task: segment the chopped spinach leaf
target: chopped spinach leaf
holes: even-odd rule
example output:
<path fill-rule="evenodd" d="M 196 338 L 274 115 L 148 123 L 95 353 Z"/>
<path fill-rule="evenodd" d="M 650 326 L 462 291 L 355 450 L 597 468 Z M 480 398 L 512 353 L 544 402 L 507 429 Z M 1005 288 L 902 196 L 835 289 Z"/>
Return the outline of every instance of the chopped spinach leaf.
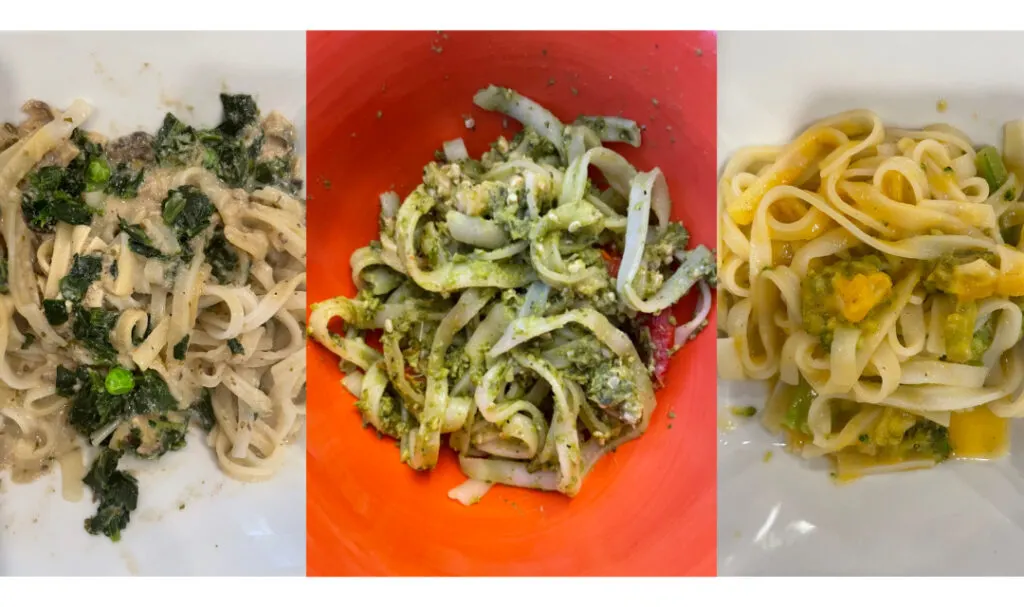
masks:
<path fill-rule="evenodd" d="M 218 225 L 204 251 L 206 260 L 211 266 L 213 275 L 222 283 L 232 282 L 236 277 L 239 264 L 239 257 L 235 249 L 226 238 L 222 227 Z"/>
<path fill-rule="evenodd" d="M 233 338 L 228 340 L 227 344 L 232 354 L 239 355 L 244 355 L 245 351 L 244 347 L 238 339 Z"/>
<path fill-rule="evenodd" d="M 8 276 L 8 263 L 5 257 L 0 256 L 0 293 L 9 293 Z"/>
<path fill-rule="evenodd" d="M 134 198 L 138 195 L 138 190 L 142 183 L 144 178 L 144 170 L 135 171 L 126 163 L 120 163 L 111 175 L 106 188 L 107 192 L 126 200 Z"/>
<path fill-rule="evenodd" d="M 184 360 L 187 352 L 190 339 L 189 335 L 184 336 L 178 343 L 174 345 L 173 350 L 173 357 L 177 360 Z"/>
<path fill-rule="evenodd" d="M 221 93 L 220 97 L 224 114 L 223 122 L 217 128 L 230 136 L 237 135 L 241 130 L 257 121 L 259 116 L 259 110 L 252 96 L 245 94 L 230 95 Z"/>
<path fill-rule="evenodd" d="M 54 166 L 42 168 L 28 176 L 28 184 L 22 196 L 22 211 L 26 222 L 32 230 L 39 232 L 52 232 L 57 222 L 62 221 L 74 225 L 87 225 L 91 223 L 94 211 L 79 198 L 85 187 L 84 179 L 80 179 L 80 175 L 76 176 L 71 167 L 66 169 Z"/>
<path fill-rule="evenodd" d="M 105 447 L 82 481 L 92 490 L 94 500 L 99 502 L 96 515 L 85 520 L 85 528 L 90 534 L 107 536 L 114 542 L 119 541 L 121 532 L 126 528 L 130 520 L 131 512 L 137 508 L 138 488 L 137 480 L 131 475 L 116 468 L 122 453 Z"/>
<path fill-rule="evenodd" d="M 191 404 L 190 410 L 201 428 L 207 432 L 212 431 L 216 424 L 216 419 L 212 405 L 212 395 L 210 389 L 204 388 L 199 398 Z"/>
<path fill-rule="evenodd" d="M 84 346 L 100 361 L 112 361 L 118 354 L 109 339 L 109 334 L 118 320 L 119 313 L 101 308 L 88 308 L 81 306 L 76 306 L 74 310 L 73 335 Z"/>
<path fill-rule="evenodd" d="M 194 186 L 185 185 L 169 192 L 167 197 L 162 204 L 162 217 L 165 224 L 172 227 L 177 231 L 180 241 L 187 242 L 197 235 L 210 224 L 210 218 L 216 209 L 207 196 Z"/>
<path fill-rule="evenodd" d="M 120 229 L 128 235 L 129 250 L 148 258 L 163 258 L 164 254 L 160 250 L 153 246 L 152 241 L 140 224 L 129 224 L 120 218 Z M 116 279 L 116 273 L 112 266 L 112 272 Z"/>
<path fill-rule="evenodd" d="M 58 370 L 57 386 L 59 393 L 66 396 L 74 395 L 68 415 L 68 423 L 84 436 L 88 436 L 119 421 L 123 421 L 136 416 L 177 410 L 177 401 L 160 375 L 152 369 L 142 372 L 135 371 L 132 375 L 133 387 L 125 393 L 113 394 L 107 389 L 107 378 L 110 372 L 106 372 L 100 367 L 80 366 L 75 372 Z"/>
<path fill-rule="evenodd" d="M 85 372 L 87 367 L 80 367 L 75 370 L 68 369 L 62 365 L 58 365 L 56 372 L 56 390 L 58 395 L 65 397 L 72 397 L 82 388 L 89 379 L 88 374 Z"/>
<path fill-rule="evenodd" d="M 293 177 L 293 161 L 291 155 L 284 155 L 267 160 L 257 162 L 254 169 L 253 178 L 255 185 L 276 187 L 295 195 L 302 188 L 302 181 Z"/>
<path fill-rule="evenodd" d="M 25 334 L 23 343 L 21 347 L 22 349 L 26 349 L 30 347 L 35 342 L 36 336 L 30 333 Z"/>
<path fill-rule="evenodd" d="M 89 255 L 74 255 L 72 266 L 67 275 L 60 280 L 59 289 L 62 296 L 67 300 L 73 302 L 79 302 L 84 296 L 90 285 L 99 278 L 102 268 L 102 256 L 98 253 Z"/>
<path fill-rule="evenodd" d="M 154 143 L 154 154 L 159 164 L 167 166 L 177 166 L 189 164 L 196 153 L 197 141 L 195 130 L 181 121 L 173 113 L 167 113 L 161 127 L 156 136 Z"/>
<path fill-rule="evenodd" d="M 49 324 L 53 326 L 61 326 L 69 320 L 69 314 L 66 301 L 58 299 L 45 299 L 43 302 L 43 308 L 45 316 Z"/>

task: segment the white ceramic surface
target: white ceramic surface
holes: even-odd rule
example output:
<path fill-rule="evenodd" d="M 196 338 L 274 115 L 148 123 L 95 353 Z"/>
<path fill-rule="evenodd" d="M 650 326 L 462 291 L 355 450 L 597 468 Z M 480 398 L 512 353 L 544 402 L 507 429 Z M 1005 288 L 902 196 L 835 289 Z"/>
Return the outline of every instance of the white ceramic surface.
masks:
<path fill-rule="evenodd" d="M 869 478 L 837 488 L 822 468 L 815 469 L 782 451 L 756 421 L 737 422 L 734 431 L 719 431 L 719 574 L 951 575 L 1024 574 L 1024 422 L 1014 422 L 1012 455 L 996 463 L 955 462 L 927 471 Z M 718 151 L 720 167 L 739 146 L 787 142 L 805 126 L 834 112 L 863 107 L 877 111 L 887 124 L 918 126 L 945 121 L 963 130 L 977 142 L 999 143 L 1003 122 L 1024 117 L 1024 56 L 1020 51 L 1021 34 L 975 33 L 721 33 L 719 38 Z M 720 386 L 719 409 L 728 404 L 763 404 L 762 398 L 736 386 Z M 937 101 L 946 100 L 948 111 L 938 113 Z M 775 452 L 766 464 L 765 451 Z"/>
<path fill-rule="evenodd" d="M 94 509 L 87 495 L 80 503 L 67 503 L 59 495 L 59 473 L 27 486 L 13 485 L 6 476 L 0 477 L 0 575 L 104 575 L 305 575 L 305 441 L 292 445 L 285 465 L 277 477 L 264 483 L 243 484 L 221 475 L 203 436 L 193 430 L 187 450 L 169 454 L 151 466 L 127 458 L 121 465 L 139 473 L 140 504 L 119 544 L 86 533 L 81 526 Z M 143 129 L 154 133 L 167 110 L 192 124 L 215 125 L 220 115 L 219 92 L 251 92 L 263 110 L 276 109 L 295 122 L 298 133 L 305 134 L 305 33 L 127 33 L 21 34 L 0 32 L 0 121 L 20 121 L 19 105 L 28 98 L 38 98 L 62 108 L 77 96 L 89 101 L 96 110 L 85 128 L 115 135 Z"/>

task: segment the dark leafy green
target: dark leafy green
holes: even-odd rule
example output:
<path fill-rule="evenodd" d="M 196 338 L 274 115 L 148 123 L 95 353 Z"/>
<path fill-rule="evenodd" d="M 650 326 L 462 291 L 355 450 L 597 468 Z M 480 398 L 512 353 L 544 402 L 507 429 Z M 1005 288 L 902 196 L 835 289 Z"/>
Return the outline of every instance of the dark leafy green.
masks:
<path fill-rule="evenodd" d="M 223 121 L 217 129 L 231 136 L 237 135 L 241 130 L 257 121 L 259 114 L 258 108 L 254 100 L 250 95 L 242 94 L 231 95 L 222 93 L 220 97 L 224 113 Z"/>
<path fill-rule="evenodd" d="M 223 228 L 219 225 L 215 230 L 213 235 L 207 244 L 204 251 L 206 260 L 211 266 L 213 275 L 220 283 L 230 283 L 237 279 L 237 274 L 239 263 L 239 257 L 235 249 L 228 241 L 224 235 Z"/>
<path fill-rule="evenodd" d="M 122 219 L 119 220 L 120 229 L 128 235 L 129 249 L 138 254 L 148 258 L 163 258 L 164 254 L 160 250 L 153 246 L 152 241 L 141 225 L 135 224 L 129 224 Z M 116 272 L 114 276 L 116 279 Z"/>
<path fill-rule="evenodd" d="M 59 289 L 62 296 L 67 300 L 73 302 L 79 302 L 84 296 L 90 285 L 99 278 L 102 268 L 102 256 L 97 253 L 89 255 L 75 255 L 70 269 L 67 275 L 60 280 Z"/>
<path fill-rule="evenodd" d="M 216 424 L 216 419 L 212 405 L 212 396 L 209 389 L 204 388 L 199 398 L 190 405 L 190 410 L 200 427 L 207 432 L 212 431 Z"/>
<path fill-rule="evenodd" d="M 52 232 L 57 222 L 62 221 L 74 225 L 89 225 L 94 211 L 81 200 L 81 194 L 85 188 L 85 182 L 82 173 L 76 173 L 72 166 L 64 168 L 49 165 L 29 175 L 28 184 L 22 196 L 22 211 L 25 219 L 30 228 L 38 232 Z"/>
<path fill-rule="evenodd" d="M 167 113 L 154 141 L 154 153 L 158 163 L 167 166 L 179 166 L 189 164 L 196 154 L 198 141 L 195 130 L 181 121 L 173 113 Z"/>
<path fill-rule="evenodd" d="M 188 417 L 179 413 L 161 413 L 134 417 L 129 423 L 124 434 L 116 443 L 112 440 L 111 446 L 126 453 L 133 454 L 144 459 L 156 459 L 168 452 L 183 449 L 186 445 L 186 437 L 188 429 Z"/>
<path fill-rule="evenodd" d="M 111 449 L 104 449 L 95 461 L 83 481 L 92 490 L 94 500 L 99 502 L 96 515 L 85 520 L 85 528 L 90 534 L 107 536 L 114 542 L 119 541 L 121 532 L 126 528 L 130 520 L 131 512 L 137 508 L 138 488 L 137 480 L 131 475 L 116 468 L 122 453 Z"/>
<path fill-rule="evenodd" d="M 192 239 L 210 224 L 210 219 L 216 209 L 207 196 L 194 186 L 187 185 L 170 191 L 162 204 L 162 216 L 164 223 L 175 229 L 181 241 L 186 242 Z"/>
<path fill-rule="evenodd" d="M 109 193 L 126 200 L 134 198 L 138 195 L 138 190 L 141 185 L 144 178 L 144 170 L 134 170 L 126 163 L 120 163 L 112 173 L 107 184 L 106 191 Z"/>
<path fill-rule="evenodd" d="M 173 357 L 177 360 L 184 360 L 187 352 L 190 339 L 189 335 L 184 336 L 178 343 L 174 345 L 173 350 Z"/>
<path fill-rule="evenodd" d="M 75 306 L 72 331 L 75 338 L 84 346 L 100 361 L 112 361 L 116 356 L 116 351 L 109 339 L 109 334 L 119 317 L 119 313 L 101 308 L 87 308 L 83 306 Z"/>
<path fill-rule="evenodd" d="M 233 338 L 228 340 L 227 344 L 232 354 L 239 355 L 244 355 L 245 351 L 244 347 L 238 339 Z"/>
<path fill-rule="evenodd" d="M 172 411 L 177 408 L 177 402 L 164 381 L 156 371 L 133 372 L 134 388 L 125 394 L 111 394 L 106 388 L 106 376 L 109 371 L 101 367 L 80 366 L 74 371 L 58 372 L 58 391 L 66 396 L 73 395 L 71 406 L 68 413 L 68 423 L 84 436 L 89 436 L 117 421 L 124 421 L 135 416 Z"/>
<path fill-rule="evenodd" d="M 22 349 L 26 349 L 30 347 L 35 342 L 36 336 L 30 333 L 25 334 L 23 343 L 21 347 Z"/>
<path fill-rule="evenodd" d="M 58 395 L 69 398 L 75 395 L 89 380 L 86 366 L 73 370 L 60 365 L 56 369 L 56 390 Z"/>
<path fill-rule="evenodd" d="M 49 324 L 53 326 L 61 326 L 69 320 L 69 314 L 66 300 L 56 299 L 46 299 L 42 302 L 45 316 Z"/>
<path fill-rule="evenodd" d="M 0 257 L 0 293 L 9 293 L 8 276 L 8 263 L 6 257 Z"/>

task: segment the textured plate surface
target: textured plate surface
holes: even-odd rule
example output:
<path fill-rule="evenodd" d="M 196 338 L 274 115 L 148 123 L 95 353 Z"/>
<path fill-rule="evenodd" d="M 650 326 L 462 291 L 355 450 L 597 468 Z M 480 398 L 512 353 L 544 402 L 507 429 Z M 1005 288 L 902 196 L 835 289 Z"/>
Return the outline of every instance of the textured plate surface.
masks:
<path fill-rule="evenodd" d="M 64 574 L 219 575 L 303 575 L 305 571 L 305 488 L 304 441 L 291 447 L 284 469 L 272 480 L 257 484 L 238 483 L 221 474 L 203 436 L 193 430 L 186 450 L 169 454 L 151 465 L 126 458 L 121 465 L 139 473 L 140 504 L 119 544 L 83 531 L 83 520 L 95 510 L 87 494 L 80 503 L 68 503 L 59 496 L 59 473 L 29 485 L 12 485 L 6 475 L 0 481 L 0 575 Z M 108 134 L 125 134 L 141 128 L 154 133 L 167 110 L 192 124 L 213 125 L 220 118 L 219 92 L 252 92 L 263 110 L 277 109 L 294 122 L 299 133 L 305 133 L 305 41 L 303 33 L 149 33 L 1 34 L 0 39 L 0 121 L 21 121 L 20 106 L 26 99 L 37 98 L 62 108 L 78 96 L 93 105 L 95 111 L 85 128 Z"/>
<path fill-rule="evenodd" d="M 869 478 L 837 488 L 828 477 L 827 468 L 807 464 L 773 446 L 774 439 L 754 420 L 719 435 L 719 574 L 948 575 L 1024 574 L 1024 426 L 1014 422 L 1011 455 L 998 462 L 952 462 L 932 470 Z M 815 120 L 846 109 L 865 108 L 878 112 L 887 125 L 920 126 L 944 121 L 966 132 L 976 142 L 999 144 L 1003 122 L 1024 117 L 1024 86 L 1020 81 L 1019 35 L 992 33 L 832 33 L 724 33 L 720 35 L 718 160 L 720 168 L 736 149 L 747 145 L 784 143 Z M 763 398 L 734 386 L 721 386 L 719 403 L 763 405 Z M 937 104 L 945 100 L 948 109 L 940 114 Z M 766 450 L 776 452 L 765 464 Z"/>
<path fill-rule="evenodd" d="M 570 121 L 580 114 L 622 114 L 647 125 L 642 148 L 615 147 L 640 168 L 662 167 L 668 179 L 675 217 L 684 221 L 698 243 L 714 246 L 715 38 L 710 34 L 648 33 L 407 33 L 310 34 L 308 41 L 308 88 L 310 127 L 310 302 L 353 292 L 348 256 L 377 235 L 378 193 L 394 188 L 403 196 L 420 181 L 421 170 L 445 140 L 463 136 L 472 156 L 478 157 L 502 130 L 502 118 L 472 106 L 472 94 L 491 83 L 515 88 Z M 419 475 L 400 463 L 395 443 L 361 427 L 351 396 L 342 388 L 336 358 L 312 343 L 309 351 L 310 415 L 315 422 L 309 433 L 308 565 L 311 575 L 434 574 L 438 575 L 713 574 L 715 570 L 714 337 L 708 330 L 673 359 L 667 387 L 658 394 L 659 405 L 647 434 L 599 463 L 575 499 L 506 487 L 495 488 L 478 504 L 467 508 L 447 498 L 447 491 L 464 479 L 451 452 L 446 451 L 434 472 Z M 475 118 L 475 132 L 465 129 L 464 116 Z M 695 297 L 681 304 L 690 313 Z"/>

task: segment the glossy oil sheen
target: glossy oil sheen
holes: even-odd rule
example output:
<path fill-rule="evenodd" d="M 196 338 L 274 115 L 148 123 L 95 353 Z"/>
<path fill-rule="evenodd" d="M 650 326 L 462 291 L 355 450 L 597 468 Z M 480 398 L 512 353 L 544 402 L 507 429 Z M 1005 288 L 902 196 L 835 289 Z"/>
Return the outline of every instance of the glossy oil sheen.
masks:
<path fill-rule="evenodd" d="M 472 106 L 472 93 L 492 83 L 515 88 L 571 122 L 579 113 L 622 114 L 646 125 L 643 148 L 614 147 L 644 171 L 659 165 L 667 177 L 673 201 L 673 218 L 684 220 L 696 243 L 715 246 L 716 43 L 712 33 L 561 33 L 405 32 L 308 35 L 309 237 L 309 302 L 354 292 L 348 256 L 377 235 L 378 194 L 394 187 L 402 197 L 420 182 L 421 170 L 444 140 L 462 136 L 475 158 L 502 132 L 502 118 Z M 682 575 L 715 574 L 715 493 L 714 334 L 709 329 L 675 356 L 648 433 L 599 463 L 576 498 L 497 486 L 478 504 L 468 508 L 448 498 L 447 491 L 464 480 L 453 454 L 444 449 L 439 467 L 430 473 L 416 473 L 400 463 L 396 443 L 362 427 L 351 396 L 342 388 L 336 358 L 312 343 L 309 348 L 308 567 L 309 575 Z M 692 295 L 681 304 L 679 318 L 687 318 L 696 298 Z M 477 126 L 469 132 L 463 122 L 471 114 Z"/>

